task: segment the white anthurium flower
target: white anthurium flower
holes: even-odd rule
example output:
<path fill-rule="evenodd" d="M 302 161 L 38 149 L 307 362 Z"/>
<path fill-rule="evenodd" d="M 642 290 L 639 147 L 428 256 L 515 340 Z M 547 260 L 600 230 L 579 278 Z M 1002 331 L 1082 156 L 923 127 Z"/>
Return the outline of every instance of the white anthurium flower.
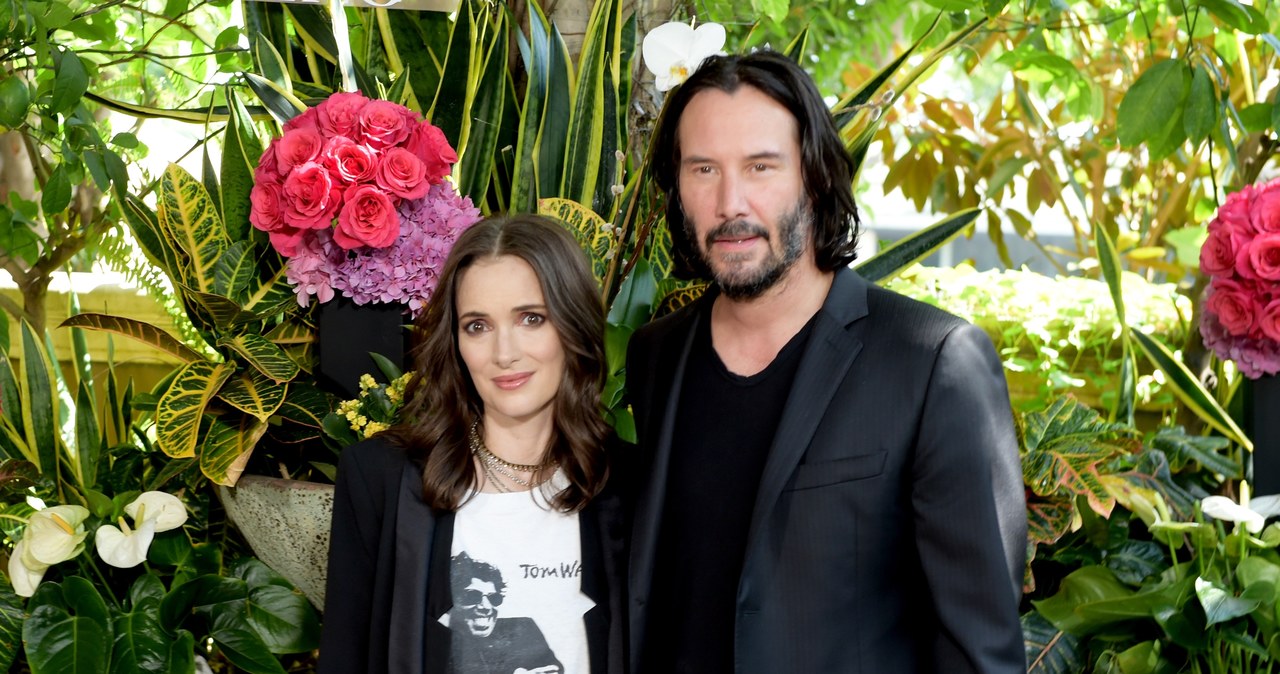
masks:
<path fill-rule="evenodd" d="M 143 493 L 125 507 L 124 512 L 137 522 L 155 521 L 155 532 L 165 532 L 182 526 L 187 519 L 188 513 L 180 499 L 168 493 L 159 491 L 149 491 Z"/>
<path fill-rule="evenodd" d="M 24 561 L 30 568 L 36 564 L 51 565 L 66 561 L 83 551 L 83 542 L 87 535 L 83 522 L 89 515 L 89 511 L 84 507 L 72 505 L 59 505 L 35 512 L 30 516 L 22 541 L 26 543 Z"/>
<path fill-rule="evenodd" d="M 34 567 L 28 566 L 23 559 L 28 558 L 26 540 L 18 542 L 11 554 L 8 565 L 8 574 L 15 593 L 23 597 L 31 597 L 42 579 L 49 565 L 37 563 Z"/>
<path fill-rule="evenodd" d="M 1256 534 L 1262 531 L 1267 517 L 1280 515 L 1280 494 L 1253 498 L 1247 506 L 1239 504 L 1224 496 L 1211 496 L 1201 500 L 1201 509 L 1204 514 L 1217 519 L 1244 525 L 1250 533 Z"/>
<path fill-rule="evenodd" d="M 157 530 L 155 519 L 146 519 L 135 529 L 131 529 L 121 516 L 118 520 L 120 527 L 108 524 L 99 527 L 95 534 L 95 546 L 99 555 L 107 564 L 119 568 L 131 568 L 145 561 L 147 552 Z"/>
<path fill-rule="evenodd" d="M 705 23 L 695 29 L 690 25 L 677 22 L 670 22 L 655 28 L 646 35 L 642 45 L 643 60 L 647 68 L 655 77 L 655 85 L 658 91 L 666 91 L 684 82 L 701 64 L 706 58 L 721 52 L 726 39 L 725 27 L 715 23 Z"/>

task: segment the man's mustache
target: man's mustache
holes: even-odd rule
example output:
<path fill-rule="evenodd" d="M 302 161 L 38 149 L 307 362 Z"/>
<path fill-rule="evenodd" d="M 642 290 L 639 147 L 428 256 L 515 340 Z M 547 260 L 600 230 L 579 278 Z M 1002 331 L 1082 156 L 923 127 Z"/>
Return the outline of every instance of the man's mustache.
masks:
<path fill-rule="evenodd" d="M 762 225 L 742 220 L 735 220 L 722 223 L 708 232 L 704 238 L 704 246 L 708 249 L 719 239 L 740 239 L 754 237 L 759 237 L 767 241 L 770 239 L 768 231 Z"/>

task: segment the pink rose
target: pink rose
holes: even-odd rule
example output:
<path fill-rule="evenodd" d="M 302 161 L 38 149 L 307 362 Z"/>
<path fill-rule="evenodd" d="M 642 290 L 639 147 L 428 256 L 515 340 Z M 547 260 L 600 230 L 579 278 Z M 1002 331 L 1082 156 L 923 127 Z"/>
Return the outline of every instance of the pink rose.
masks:
<path fill-rule="evenodd" d="M 253 188 L 250 195 L 251 205 L 250 221 L 253 226 L 260 230 L 270 232 L 275 231 L 285 226 L 282 214 L 282 189 L 280 185 L 274 182 L 258 182 Z"/>
<path fill-rule="evenodd" d="M 286 133 L 295 129 L 304 129 L 317 130 L 317 112 L 315 108 L 309 108 L 284 123 L 283 128 Z"/>
<path fill-rule="evenodd" d="M 337 136 L 330 139 L 323 153 L 323 160 L 325 165 L 337 179 L 346 184 L 358 183 L 372 180 L 377 169 L 378 161 L 373 151 L 367 147 L 342 136 Z"/>
<path fill-rule="evenodd" d="M 277 144 L 272 142 L 261 156 L 254 173 L 254 178 L 255 184 L 266 182 L 280 182 L 280 172 L 277 157 Z"/>
<path fill-rule="evenodd" d="M 1239 278 L 1252 281 L 1258 279 L 1259 277 L 1253 265 L 1253 259 L 1251 253 L 1254 237 L 1232 235 L 1233 245 L 1235 249 L 1235 263 L 1234 267 L 1235 273 Z"/>
<path fill-rule="evenodd" d="M 416 125 L 405 146 L 407 150 L 425 163 L 427 179 L 433 184 L 439 184 L 450 172 L 451 166 L 458 161 L 458 156 L 450 145 L 442 130 L 426 121 Z"/>
<path fill-rule="evenodd" d="M 1265 337 L 1275 342 L 1280 342 L 1280 299 L 1269 302 L 1262 310 L 1258 319 L 1258 326 Z"/>
<path fill-rule="evenodd" d="M 1218 211 L 1215 220 L 1220 225 L 1230 229 L 1234 237 L 1255 235 L 1258 231 L 1251 221 L 1250 214 L 1250 205 L 1253 201 L 1255 193 L 1253 186 L 1245 186 L 1242 190 L 1229 195 Z"/>
<path fill-rule="evenodd" d="M 388 196 L 373 186 L 361 185 L 354 188 L 348 193 L 346 201 L 338 217 L 338 224 L 333 233 L 335 243 L 345 250 L 365 246 L 376 248 L 385 248 L 395 242 L 400 232 L 400 224 L 398 214 L 394 205 Z"/>
<path fill-rule="evenodd" d="M 1249 207 L 1249 216 L 1255 228 L 1260 232 L 1280 232 L 1280 181 L 1273 181 L 1255 191 Z"/>
<path fill-rule="evenodd" d="M 421 160 L 403 148 L 392 148 L 384 153 L 376 170 L 376 183 L 388 192 L 407 199 L 416 199 L 426 195 L 430 188 L 430 184 L 426 179 L 426 167 Z"/>
<path fill-rule="evenodd" d="M 368 104 L 369 99 L 358 93 L 339 92 L 331 95 L 317 108 L 317 122 L 319 130 L 326 136 L 344 136 L 352 139 L 356 139 L 360 130 L 359 112 Z"/>
<path fill-rule="evenodd" d="M 399 145 L 407 138 L 411 130 L 412 119 L 407 115 L 407 109 L 390 101 L 374 100 L 365 105 L 359 113 L 360 127 L 364 142 L 376 150 L 380 150 Z"/>
<path fill-rule="evenodd" d="M 287 225 L 302 229 L 320 229 L 329 227 L 342 202 L 342 190 L 332 180 L 328 171 L 320 163 L 308 162 L 299 166 L 286 178 L 283 188 L 283 219 Z"/>
<path fill-rule="evenodd" d="M 1280 280 L 1280 232 L 1261 234 L 1254 239 L 1249 248 L 1249 254 L 1252 268 L 1259 279 L 1264 279 L 1273 281 Z"/>
<path fill-rule="evenodd" d="M 297 254 L 307 230 L 293 228 L 286 225 L 274 231 L 270 232 L 269 236 L 270 242 L 274 249 L 281 255 L 285 257 L 292 257 Z"/>
<path fill-rule="evenodd" d="M 1247 336 L 1254 328 L 1255 318 L 1259 312 L 1259 308 L 1248 290 L 1236 282 L 1216 279 L 1211 285 L 1212 290 L 1206 301 L 1206 308 L 1214 313 L 1229 333 L 1239 336 Z"/>
<path fill-rule="evenodd" d="M 277 147 L 277 157 L 280 174 L 286 174 L 296 166 L 315 160 L 323 149 L 325 143 L 319 132 L 314 129 L 303 128 L 287 132 L 273 144 Z"/>
<path fill-rule="evenodd" d="M 1236 259 L 1232 240 L 1229 232 L 1223 228 L 1215 228 L 1210 225 L 1210 233 L 1200 251 L 1200 269 L 1202 273 L 1214 276 L 1223 276 L 1230 275 L 1234 270 Z"/>

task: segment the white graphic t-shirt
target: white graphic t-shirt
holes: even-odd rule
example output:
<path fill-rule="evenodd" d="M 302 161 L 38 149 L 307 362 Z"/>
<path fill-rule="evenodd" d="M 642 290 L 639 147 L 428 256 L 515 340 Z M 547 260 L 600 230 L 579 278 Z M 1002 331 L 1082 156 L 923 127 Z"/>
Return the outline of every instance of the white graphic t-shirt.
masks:
<path fill-rule="evenodd" d="M 453 609 L 438 620 L 451 629 L 451 671 L 457 674 L 589 674 L 589 660 L 583 616 L 595 603 L 581 592 L 582 559 L 578 516 L 553 510 L 541 493 L 518 492 L 505 494 L 477 493 L 456 512 L 451 555 L 451 588 Z M 553 479 L 552 489 L 561 480 Z"/>

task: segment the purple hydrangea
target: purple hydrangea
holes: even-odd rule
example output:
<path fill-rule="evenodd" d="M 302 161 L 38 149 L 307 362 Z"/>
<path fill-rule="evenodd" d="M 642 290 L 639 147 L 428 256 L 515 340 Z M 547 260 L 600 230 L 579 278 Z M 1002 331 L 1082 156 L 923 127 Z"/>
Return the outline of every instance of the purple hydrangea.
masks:
<path fill-rule="evenodd" d="M 1265 337 L 1258 339 L 1231 334 L 1222 324 L 1215 313 L 1206 310 L 1201 313 L 1200 330 L 1205 346 L 1213 351 L 1220 359 L 1233 361 L 1243 375 L 1255 380 L 1264 374 L 1273 375 L 1280 371 L 1280 343 Z"/>
<path fill-rule="evenodd" d="M 319 230 L 316 237 L 306 239 L 296 255 L 288 260 L 287 279 L 294 284 L 300 306 L 306 306 L 312 294 L 321 302 L 329 301 L 337 290 L 359 305 L 371 303 L 400 303 L 415 317 L 427 303 L 439 280 L 439 274 L 448 253 L 460 233 L 480 219 L 480 214 L 469 199 L 459 195 L 445 182 L 433 186 L 426 195 L 418 199 L 402 201 L 398 209 L 400 220 L 400 235 L 391 246 L 382 249 L 362 248 L 346 251 L 338 247 L 327 230 Z"/>

